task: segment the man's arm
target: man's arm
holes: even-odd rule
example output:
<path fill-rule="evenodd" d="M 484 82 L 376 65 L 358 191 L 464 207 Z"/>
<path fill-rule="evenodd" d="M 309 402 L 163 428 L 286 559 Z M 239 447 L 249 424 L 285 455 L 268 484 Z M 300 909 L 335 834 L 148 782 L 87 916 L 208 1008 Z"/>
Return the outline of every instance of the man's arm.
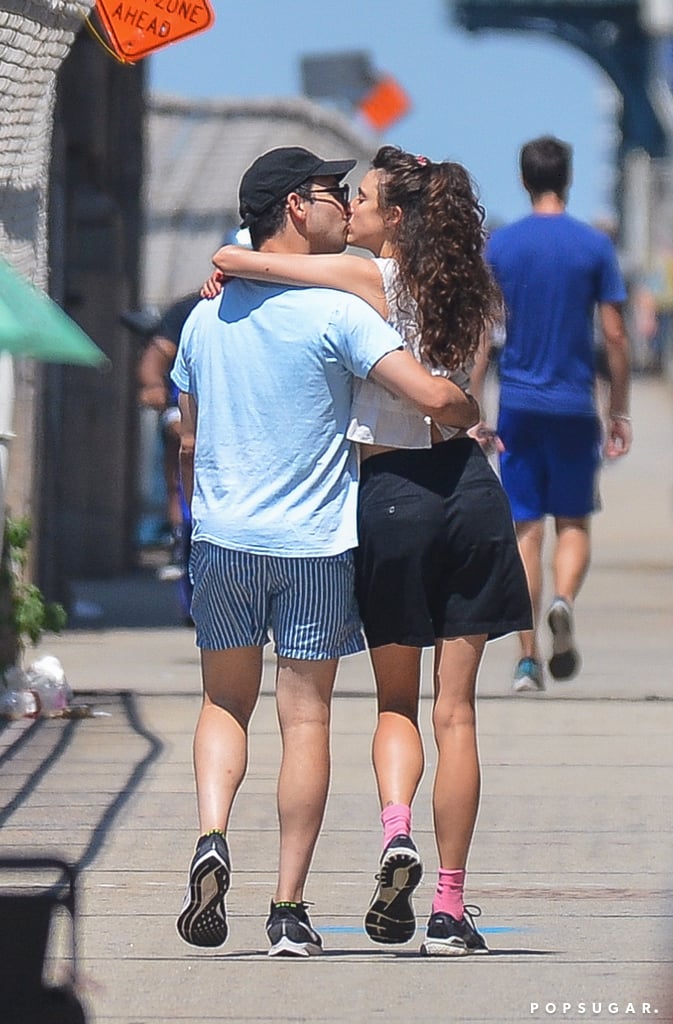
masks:
<path fill-rule="evenodd" d="M 610 396 L 605 454 L 610 458 L 622 456 L 629 451 L 632 441 L 632 430 L 629 412 L 630 384 L 630 359 L 628 338 L 620 305 L 615 303 L 601 303 L 599 307 L 599 318 L 604 340 L 610 378 Z"/>
<path fill-rule="evenodd" d="M 191 508 L 194 486 L 194 456 L 197 410 L 196 403 L 192 395 L 180 391 L 178 402 L 181 416 L 180 433 L 180 450 L 179 455 L 181 480 L 186 503 Z"/>
<path fill-rule="evenodd" d="M 470 378 L 470 385 L 471 391 L 479 405 L 483 407 L 485 383 L 490 363 L 490 357 L 492 346 L 492 335 L 491 330 L 485 330 L 475 357 L 475 361 Z M 478 424 L 469 431 L 470 436 L 478 442 L 486 454 L 500 453 L 504 451 L 504 446 L 495 429 L 484 420 L 480 420 Z"/>
<path fill-rule="evenodd" d="M 166 408 L 168 398 L 167 375 L 173 363 L 177 349 L 176 345 L 167 338 L 160 335 L 155 335 L 148 344 L 140 359 L 137 370 L 137 377 L 139 385 L 139 400 L 142 405 L 162 411 Z"/>
<path fill-rule="evenodd" d="M 475 355 L 474 365 L 470 377 L 470 382 L 471 392 L 479 403 L 483 403 L 483 397 L 485 381 L 489 366 L 490 354 L 492 345 L 490 331 L 485 330 L 483 334 L 477 351 Z"/>
<path fill-rule="evenodd" d="M 440 424 L 466 429 L 479 422 L 479 407 L 475 399 L 446 377 L 432 375 L 407 351 L 399 349 L 382 356 L 370 371 L 371 377 L 394 393 L 411 401 L 424 413 Z"/>

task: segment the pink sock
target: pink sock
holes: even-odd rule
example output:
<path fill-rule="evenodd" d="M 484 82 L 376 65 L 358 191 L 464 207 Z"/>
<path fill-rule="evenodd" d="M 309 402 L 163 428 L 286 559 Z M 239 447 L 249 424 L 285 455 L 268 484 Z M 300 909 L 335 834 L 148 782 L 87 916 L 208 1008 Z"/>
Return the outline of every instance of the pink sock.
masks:
<path fill-rule="evenodd" d="M 463 917 L 464 909 L 464 901 L 463 897 L 465 878 L 465 870 L 447 870 L 439 868 L 437 888 L 432 905 L 432 913 L 442 912 L 450 914 L 454 919 L 459 920 Z"/>
<path fill-rule="evenodd" d="M 410 835 L 411 829 L 411 809 L 408 805 L 396 804 L 385 806 L 381 814 L 381 819 L 384 830 L 384 835 L 383 844 L 385 848 L 393 838 L 401 834 Z"/>

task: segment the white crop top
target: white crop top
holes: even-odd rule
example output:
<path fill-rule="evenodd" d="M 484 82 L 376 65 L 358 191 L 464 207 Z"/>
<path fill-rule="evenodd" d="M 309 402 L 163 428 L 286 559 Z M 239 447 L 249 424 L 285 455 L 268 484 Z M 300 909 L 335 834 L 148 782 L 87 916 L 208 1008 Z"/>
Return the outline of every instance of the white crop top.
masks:
<path fill-rule="evenodd" d="M 355 379 L 348 438 L 359 443 L 410 449 L 431 447 L 431 418 L 422 414 L 416 406 L 392 393 L 372 379 Z M 449 378 L 464 391 L 468 391 L 469 375 L 463 368 L 453 371 L 433 367 L 420 357 L 420 341 L 415 318 L 415 300 L 401 291 L 396 261 L 391 258 L 374 258 L 381 275 L 388 311 L 388 321 L 400 334 L 405 342 L 405 347 L 433 374 Z M 442 436 L 446 441 L 459 432 L 459 428 L 435 424 Z"/>

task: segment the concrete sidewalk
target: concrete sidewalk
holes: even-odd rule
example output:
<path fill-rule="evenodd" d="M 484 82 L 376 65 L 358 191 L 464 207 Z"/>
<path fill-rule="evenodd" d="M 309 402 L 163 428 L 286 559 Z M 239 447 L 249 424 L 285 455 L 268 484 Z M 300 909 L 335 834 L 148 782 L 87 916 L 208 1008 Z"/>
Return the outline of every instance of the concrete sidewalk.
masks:
<path fill-rule="evenodd" d="M 268 960 L 263 926 L 274 884 L 276 861 L 275 781 L 279 754 L 270 660 L 252 731 L 249 775 L 235 807 L 231 841 L 234 875 L 229 901 L 230 937 L 220 951 L 197 951 L 180 942 L 174 927 L 197 829 L 190 745 L 199 706 L 198 661 L 190 629 L 178 627 L 74 631 L 47 640 L 37 652 L 59 656 L 80 699 L 89 701 L 100 716 L 79 721 L 47 720 L 13 722 L 0 731 L 0 854 L 46 851 L 80 864 L 83 901 L 79 929 L 85 1000 L 93 1024 L 160 1024 L 164 1022 L 347 1022 L 519 1022 L 533 1020 L 673 1020 L 673 814 L 671 737 L 673 730 L 673 398 L 669 384 L 643 377 L 634 387 L 636 446 L 627 460 L 605 471 L 602 488 L 605 510 L 595 523 L 594 565 L 578 605 L 578 632 L 583 654 L 583 674 L 572 684 L 551 684 L 541 697 L 513 697 L 508 687 L 517 644 L 510 637 L 489 646 L 480 680 L 480 740 L 484 771 L 482 806 L 470 864 L 468 900 L 483 907 L 480 924 L 494 955 L 447 962 L 419 958 L 418 949 L 434 886 L 436 864 L 430 815 L 430 788 L 435 756 L 429 727 L 430 679 L 426 663 L 422 709 L 428 767 L 415 807 L 415 832 L 427 869 L 416 899 L 420 930 L 411 944 L 391 950 L 371 944 L 360 926 L 373 886 L 381 832 L 369 751 L 375 716 L 372 681 L 366 655 L 344 660 L 340 669 L 334 708 L 334 769 L 330 801 L 307 892 L 313 921 L 325 938 L 326 956 L 306 962 Z"/>

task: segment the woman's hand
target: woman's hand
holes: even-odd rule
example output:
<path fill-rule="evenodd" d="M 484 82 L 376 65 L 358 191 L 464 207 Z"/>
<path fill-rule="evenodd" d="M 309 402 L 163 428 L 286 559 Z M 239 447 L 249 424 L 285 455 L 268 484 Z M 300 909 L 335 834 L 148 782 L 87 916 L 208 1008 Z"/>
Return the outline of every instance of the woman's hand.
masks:
<path fill-rule="evenodd" d="M 499 454 L 505 451 L 505 447 L 496 430 L 487 425 L 484 421 L 481 421 L 468 430 L 468 436 L 476 440 L 486 455 Z"/>
<path fill-rule="evenodd" d="M 200 290 L 200 294 L 202 298 L 211 299 L 216 298 L 222 291 L 225 284 L 228 279 L 226 275 L 221 271 L 216 269 L 212 273 L 209 278 L 205 281 Z"/>

